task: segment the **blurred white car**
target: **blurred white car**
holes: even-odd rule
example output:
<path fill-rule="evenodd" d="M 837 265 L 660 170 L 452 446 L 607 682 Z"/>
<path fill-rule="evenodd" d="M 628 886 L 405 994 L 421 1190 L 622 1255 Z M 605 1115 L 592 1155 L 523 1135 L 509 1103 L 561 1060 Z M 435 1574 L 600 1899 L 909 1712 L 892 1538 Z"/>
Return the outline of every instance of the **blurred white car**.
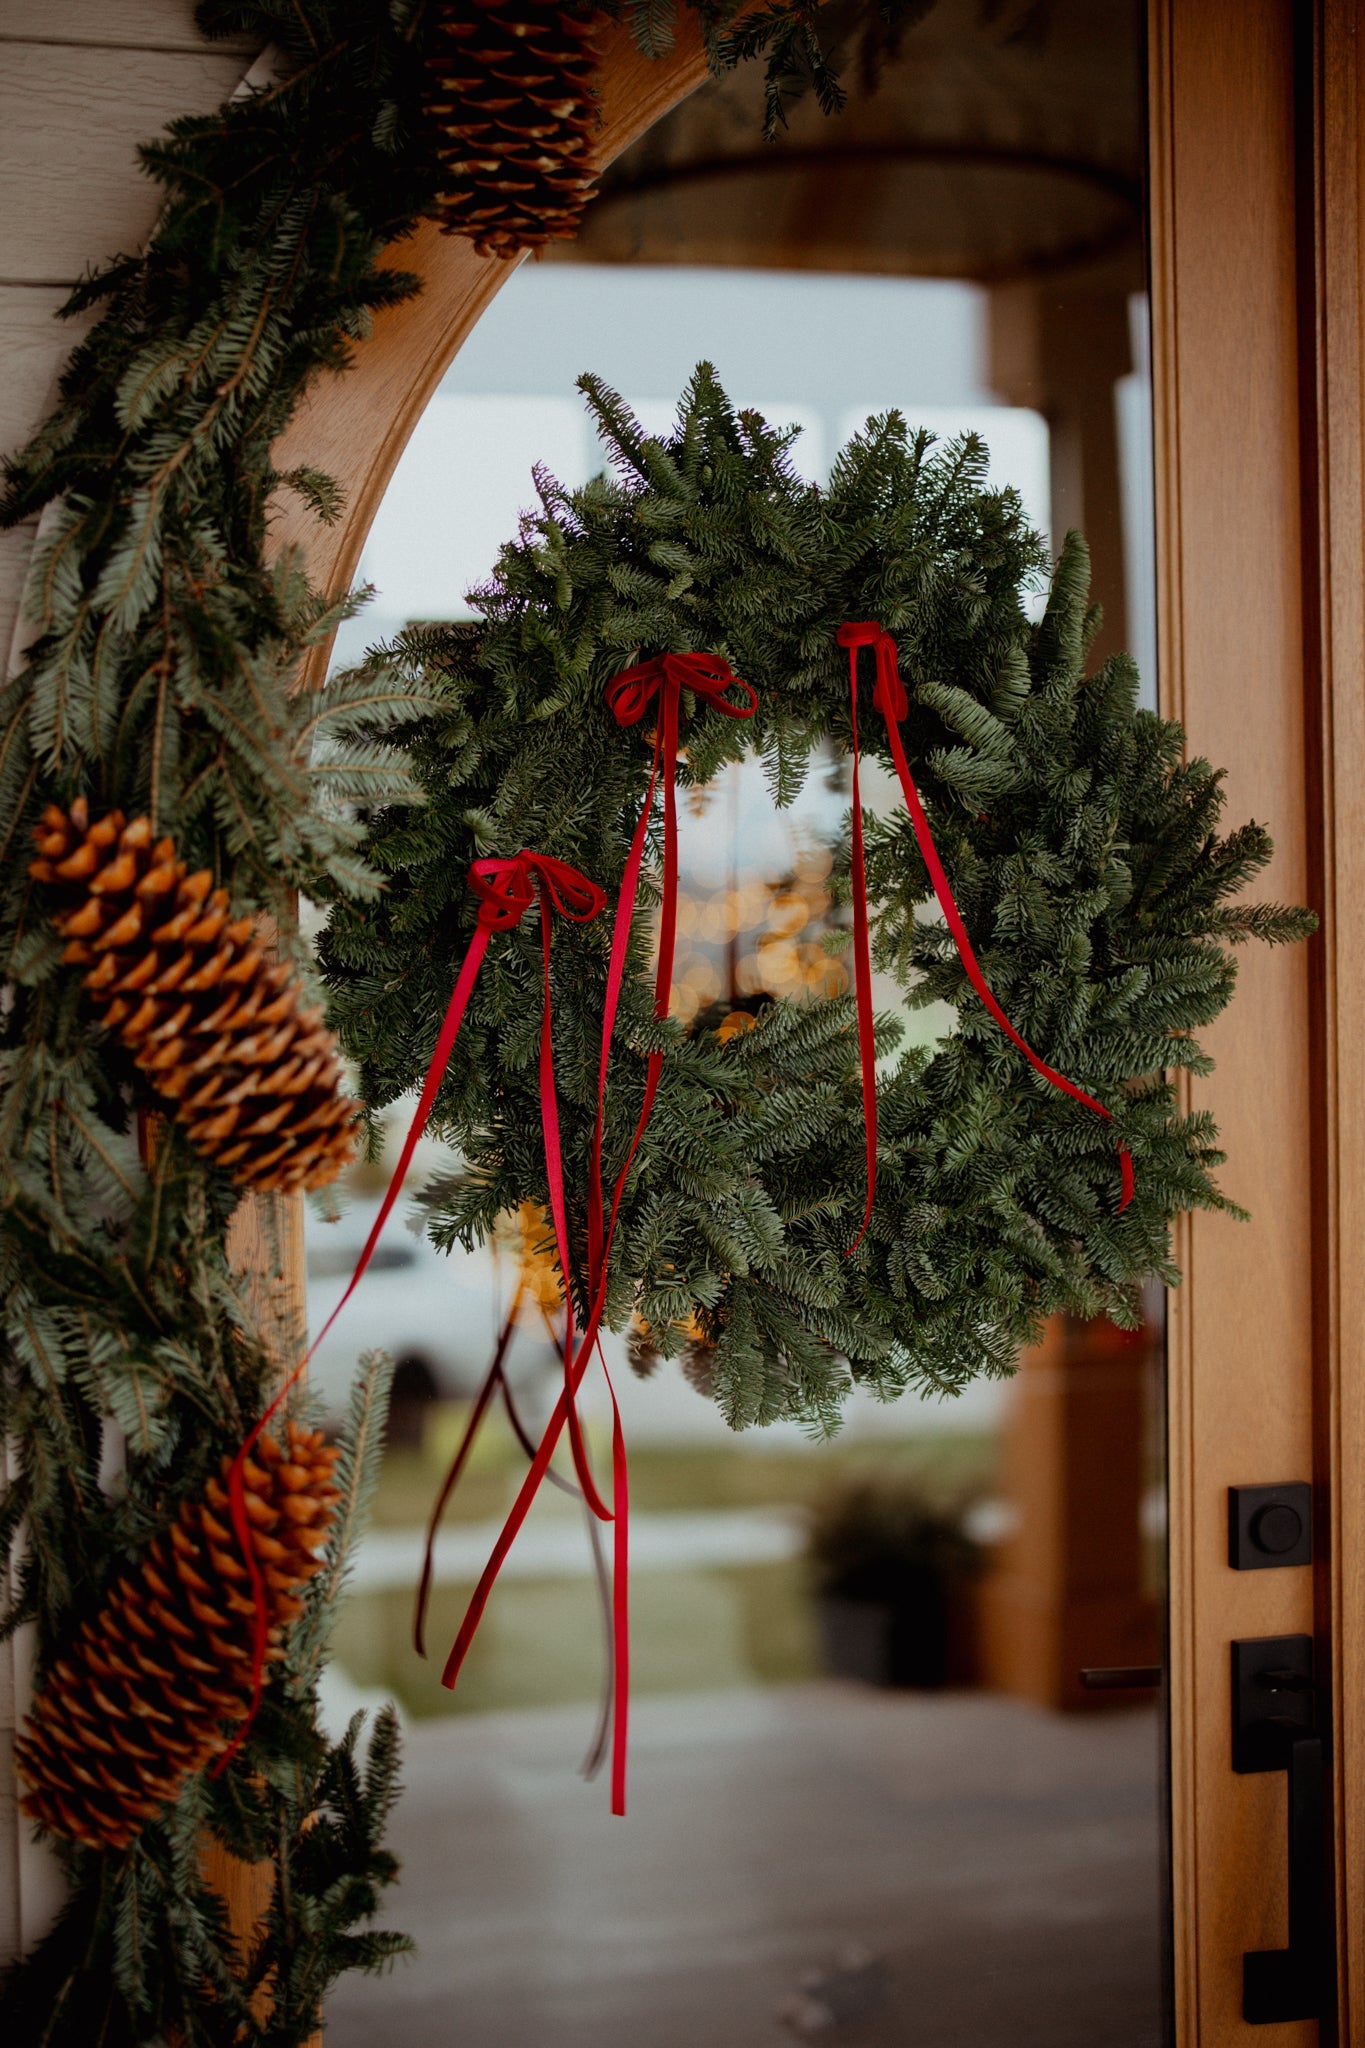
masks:
<path fill-rule="evenodd" d="M 401 1205 L 391 1215 L 364 1277 L 309 1364 L 309 1389 L 320 1398 L 325 1424 L 335 1428 L 343 1418 L 361 1354 L 377 1348 L 396 1359 L 389 1440 L 412 1439 L 421 1405 L 433 1399 L 468 1399 L 476 1393 L 488 1370 L 514 1277 L 505 1261 L 500 1274 L 489 1252 L 438 1251 L 426 1236 L 412 1233 Z M 353 1203 L 336 1222 L 324 1222 L 309 1214 L 306 1233 L 307 1313 L 310 1340 L 323 1326 L 345 1291 L 379 1208 L 378 1199 Z M 533 1414 L 539 1414 L 544 1387 L 562 1366 L 542 1322 L 524 1314 L 506 1364 L 509 1380 Z"/>

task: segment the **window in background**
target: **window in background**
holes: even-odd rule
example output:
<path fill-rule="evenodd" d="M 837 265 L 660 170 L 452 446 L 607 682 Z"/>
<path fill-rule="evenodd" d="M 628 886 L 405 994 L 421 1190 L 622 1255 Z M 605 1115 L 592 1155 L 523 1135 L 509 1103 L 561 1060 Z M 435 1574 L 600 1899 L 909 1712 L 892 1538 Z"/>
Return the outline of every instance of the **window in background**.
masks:
<path fill-rule="evenodd" d="M 983 292 L 955 282 L 527 263 L 493 302 L 449 372 L 402 457 L 370 533 L 360 577 L 376 586 L 374 601 L 339 637 L 335 660 L 345 662 L 410 619 L 469 616 L 464 594 L 488 576 L 502 541 L 515 535 L 519 512 L 535 503 L 532 469 L 539 462 L 569 487 L 584 482 L 600 465 L 600 455 L 574 378 L 589 370 L 623 393 L 649 430 L 664 429 L 698 360 L 711 359 L 734 402 L 801 429 L 793 457 L 802 473 L 823 482 L 834 454 L 871 413 L 896 407 L 944 438 L 972 429 L 992 448 L 991 482 L 1016 485 L 1041 532 L 1049 527 L 1047 428 L 1036 412 L 999 404 L 983 383 Z"/>

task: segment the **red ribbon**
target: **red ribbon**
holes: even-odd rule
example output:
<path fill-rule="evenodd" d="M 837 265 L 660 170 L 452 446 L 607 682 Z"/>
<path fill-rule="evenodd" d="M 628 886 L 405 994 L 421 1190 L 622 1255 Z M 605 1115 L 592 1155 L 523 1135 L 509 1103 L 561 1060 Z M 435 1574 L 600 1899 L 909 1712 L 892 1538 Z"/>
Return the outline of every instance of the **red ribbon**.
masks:
<path fill-rule="evenodd" d="M 652 1111 L 664 1059 L 660 1050 L 648 1057 L 643 1103 L 627 1153 L 616 1180 L 609 1213 L 604 1216 L 602 1150 L 608 1061 L 624 974 L 646 838 L 662 768 L 664 802 L 664 868 L 658 963 L 655 984 L 655 1016 L 661 1021 L 668 1015 L 676 937 L 677 873 L 676 767 L 679 748 L 680 702 L 684 688 L 728 718 L 748 719 L 757 707 L 757 693 L 714 653 L 662 654 L 617 674 L 606 686 L 606 700 L 621 726 L 637 725 L 658 700 L 649 784 L 626 862 L 616 908 L 603 1019 L 588 1217 L 589 1315 L 575 1359 L 539 1447 L 474 1594 L 446 1664 L 442 1684 L 453 1687 L 503 1563 L 532 1505 L 566 1421 L 572 1426 L 574 1396 L 596 1348 L 611 1395 L 613 1415 L 613 1624 L 615 1641 L 611 1795 L 611 1812 L 624 1815 L 629 1698 L 628 1469 L 619 1411 L 598 1338 L 605 1307 L 610 1251 L 626 1180 Z M 726 691 L 743 691 L 747 703 L 727 701 Z"/>
<path fill-rule="evenodd" d="M 494 1393 L 500 1391 L 508 1398 L 505 1364 L 513 1340 L 525 1290 L 523 1274 L 497 1339 L 492 1361 L 474 1403 L 455 1454 L 429 1516 L 422 1563 L 414 1605 L 413 1626 L 413 1646 L 419 1657 L 426 1658 L 425 1624 L 434 1571 L 436 1541 L 444 1509 L 461 1476 Z"/>
<path fill-rule="evenodd" d="M 429 1518 L 422 1565 L 413 1613 L 413 1645 L 419 1656 L 426 1657 L 425 1626 L 434 1573 L 437 1536 L 444 1509 L 464 1470 L 486 1412 L 495 1393 L 500 1393 L 505 1414 L 515 1437 L 528 1461 L 536 1456 L 536 1445 L 526 1429 L 515 1402 L 506 1366 L 527 1289 L 527 1274 L 524 1265 L 494 1349 L 492 1360 Z M 581 1768 L 585 1778 L 595 1777 L 607 1748 L 613 1719 L 615 1648 L 612 1579 L 597 1531 L 597 1524 L 579 1487 L 550 1468 L 546 1476 L 550 1482 L 584 1507 L 605 1630 L 606 1663 L 602 1698 L 594 1734 Z M 544 1304 L 540 1310 L 555 1345 L 560 1344 Z"/>
<path fill-rule="evenodd" d="M 605 892 L 566 862 L 523 849 L 515 857 L 478 860 L 469 869 L 469 887 L 480 903 L 477 922 L 433 1051 L 416 1111 L 379 1210 L 345 1290 L 316 1337 L 244 1442 L 229 1471 L 228 1490 L 231 1518 L 250 1577 L 254 1607 L 251 1704 L 248 1715 L 214 1770 L 221 1773 L 242 1745 L 260 1703 L 268 1643 L 269 1620 L 264 1584 L 251 1539 L 245 1493 L 245 1467 L 253 1448 L 341 1314 L 364 1275 L 399 1194 L 414 1152 L 427 1124 L 492 934 L 516 927 L 539 893 L 544 971 L 540 1089 L 547 1164 L 567 1304 L 569 1297 L 561 1154 L 553 1070 L 549 965 L 551 909 L 574 922 L 588 922 L 606 908 Z M 583 1448 L 575 1411 L 571 1427 L 576 1457 Z"/>
<path fill-rule="evenodd" d="M 675 954 L 678 881 L 676 786 L 681 691 L 686 689 L 724 716 L 738 721 L 753 717 L 758 693 L 717 654 L 693 653 L 659 655 L 616 674 L 605 688 L 606 702 L 622 728 L 641 723 L 651 704 L 658 702 L 650 779 L 625 866 L 615 914 L 599 1072 L 598 1111 L 594 1130 L 589 1220 L 589 1262 L 595 1280 L 602 1276 L 625 1180 L 650 1118 L 662 1069 L 663 1051 L 649 1054 L 643 1102 L 632 1140 L 616 1184 L 605 1249 L 603 1244 L 602 1151 L 606 1082 L 611 1034 L 624 973 L 646 837 L 661 765 L 663 769 L 664 859 L 659 943 L 655 982 L 655 1018 L 661 1022 L 668 1016 Z M 741 690 L 748 701 L 739 705 L 727 700 L 726 691 Z"/>
<path fill-rule="evenodd" d="M 896 641 L 876 620 L 841 624 L 836 639 L 849 653 L 852 730 L 852 840 L 855 968 L 861 1065 L 867 1137 L 867 1198 L 862 1224 L 849 1252 L 855 1250 L 870 1221 L 875 1193 L 877 1130 L 875 1060 L 864 848 L 859 782 L 859 746 L 857 716 L 857 657 L 859 648 L 871 647 L 877 664 L 873 704 L 883 717 L 894 762 L 921 855 L 970 982 L 991 1016 L 1039 1074 L 1059 1089 L 1109 1122 L 1113 1112 L 1043 1060 L 1012 1025 L 986 982 L 944 870 L 904 752 L 899 726 L 908 709 L 908 698 L 900 676 Z M 1136 1187 L 1130 1149 L 1118 1142 L 1122 1190 L 1119 1214 L 1130 1204 Z"/>

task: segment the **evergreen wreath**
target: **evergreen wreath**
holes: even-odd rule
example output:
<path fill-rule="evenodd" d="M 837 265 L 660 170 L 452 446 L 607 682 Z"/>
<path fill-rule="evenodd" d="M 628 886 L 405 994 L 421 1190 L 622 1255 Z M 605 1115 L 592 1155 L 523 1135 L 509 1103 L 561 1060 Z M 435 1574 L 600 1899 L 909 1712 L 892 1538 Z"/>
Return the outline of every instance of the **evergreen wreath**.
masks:
<path fill-rule="evenodd" d="M 155 239 L 144 254 L 115 257 L 78 286 L 65 311 L 102 317 L 70 358 L 54 414 L 6 467 L 0 524 L 43 519 L 26 608 L 36 633 L 18 673 L 0 686 L 0 1297 L 0 1429 L 14 1452 L 0 1513 L 0 1550 L 16 1551 L 0 1632 L 33 1625 L 40 1699 L 63 1660 L 237 1449 L 301 1333 L 274 1320 L 268 1272 L 251 1282 L 231 1269 L 225 1241 L 239 1191 L 171 1122 L 139 1146 L 140 1078 L 85 997 L 28 863 L 33 830 L 49 807 L 143 820 L 230 898 L 237 916 L 275 916 L 288 953 L 292 893 L 367 895 L 382 885 L 347 807 L 418 798 L 397 742 L 423 700 L 364 674 L 298 693 L 298 665 L 351 607 L 309 587 L 302 557 L 266 553 L 271 498 L 293 491 L 328 521 L 340 507 L 335 481 L 314 470 L 279 471 L 271 449 L 319 373 L 341 370 L 374 314 L 419 289 L 415 277 L 381 265 L 386 249 L 439 209 L 445 182 L 426 65 L 439 8 L 419 0 L 200 0 L 202 31 L 251 37 L 274 52 L 274 81 L 204 117 L 183 118 L 139 154 L 165 198 Z M 244 1748 L 220 1778 L 200 1771 L 124 1847 L 102 1850 L 59 1837 L 71 1891 L 64 1915 L 0 1989 L 0 2033 L 20 2045 L 306 2043 L 329 1985 L 344 1969 L 382 1967 L 406 1942 L 366 1926 L 395 1867 L 381 1840 L 397 1779 L 396 1728 L 382 1716 L 361 1755 L 358 1724 L 330 1745 L 317 1724 L 317 1685 L 332 1613 L 376 1466 L 387 1368 L 373 1361 L 361 1376 L 343 1442 L 327 1567 L 312 1579 Z M 734 30 L 735 5 L 692 0 L 715 69 L 767 54 L 770 120 L 803 82 L 831 106 L 839 93 L 811 0 L 778 4 Z M 277 1875 L 256 1939 L 241 1950 L 199 1865 L 205 1829 L 246 1860 L 270 1859 Z M 677 5 L 612 0 L 594 12 L 624 23 L 649 55 L 666 50 Z M 916 0 L 862 9 L 880 42 L 921 9 Z M 118 1439 L 125 1468 L 112 1482 L 102 1450 Z"/>
<path fill-rule="evenodd" d="M 473 922 L 469 861 L 527 844 L 572 863 L 613 892 L 647 787 L 650 749 L 615 723 L 603 694 L 616 672 L 658 651 L 718 654 L 758 692 L 755 715 L 741 724 L 694 701 L 679 778 L 698 789 L 751 746 L 761 753 L 775 803 L 793 800 L 819 748 L 850 746 L 849 684 L 840 623 L 874 617 L 896 636 L 910 706 L 901 731 L 945 867 L 991 988 L 1033 1048 L 1104 1101 L 1111 1125 L 1041 1082 L 978 1002 L 947 928 L 918 914 L 933 892 L 907 816 L 865 820 L 877 959 L 915 1004 L 952 1003 L 958 1027 L 936 1052 L 913 1046 L 879 1079 L 880 1162 L 872 1224 L 850 1257 L 864 1198 L 864 1121 L 852 1001 L 774 1000 L 738 1035 L 653 1020 L 647 918 L 639 917 L 608 1082 L 605 1159 L 609 1185 L 627 1156 L 650 1050 L 665 1048 L 659 1097 L 627 1183 L 608 1290 L 608 1322 L 637 1321 L 637 1358 L 690 1352 L 734 1425 L 791 1417 L 829 1429 L 848 1389 L 954 1391 L 977 1374 L 1004 1374 L 1054 1310 L 1136 1324 L 1143 1280 L 1174 1282 L 1169 1223 L 1185 1208 L 1231 1208 L 1211 1177 L 1222 1158 L 1210 1116 L 1178 1110 L 1174 1074 L 1209 1066 L 1192 1034 L 1231 999 L 1238 941 L 1290 942 L 1313 929 L 1308 913 L 1229 901 L 1272 857 L 1268 833 L 1251 823 L 1220 839 L 1221 776 L 1185 754 L 1182 728 L 1137 708 L 1137 671 L 1125 655 L 1085 673 L 1095 627 L 1084 542 L 1068 535 L 1038 625 L 1022 603 L 1047 566 L 1016 492 L 986 488 L 987 450 L 971 435 L 944 449 L 888 413 L 842 451 L 825 490 L 802 482 L 786 459 L 790 437 L 731 407 L 708 365 L 698 367 L 668 439 L 648 438 L 614 392 L 582 378 L 612 469 L 573 493 L 538 472 L 540 503 L 475 599 L 478 623 L 409 632 L 360 671 L 374 690 L 412 691 L 435 703 L 400 734 L 426 803 L 372 808 L 363 853 L 388 884 L 377 900 L 336 904 L 322 948 L 334 1015 L 371 1113 L 420 1082 Z M 513 933 L 489 953 L 436 1105 L 435 1122 L 464 1161 L 425 1196 L 438 1242 L 485 1240 L 502 1212 L 548 1199 L 536 1080 L 540 961 L 534 936 Z M 557 931 L 553 971 L 563 1155 L 581 1256 L 609 937 L 603 920 Z M 1136 1164 L 1136 1198 L 1119 1213 L 1116 1133 Z M 889 1056 L 900 1027 L 882 1019 L 876 1042 Z M 571 1277 L 585 1316 L 584 1255 Z"/>

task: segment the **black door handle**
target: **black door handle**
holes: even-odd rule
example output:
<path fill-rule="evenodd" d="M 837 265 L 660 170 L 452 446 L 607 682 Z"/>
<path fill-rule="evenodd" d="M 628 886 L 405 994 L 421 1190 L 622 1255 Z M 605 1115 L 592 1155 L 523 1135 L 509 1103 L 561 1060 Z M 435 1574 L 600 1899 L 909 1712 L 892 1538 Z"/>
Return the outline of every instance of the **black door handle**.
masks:
<path fill-rule="evenodd" d="M 1243 1954 L 1243 2017 L 1251 2025 L 1320 2017 L 1324 2010 L 1325 1977 L 1323 1932 L 1324 1772 L 1323 1744 L 1320 1736 L 1300 1736 L 1288 1745 L 1288 1947 Z"/>
<path fill-rule="evenodd" d="M 1163 1675 L 1161 1666 L 1124 1666 L 1120 1667 L 1082 1667 L 1078 1674 L 1080 1685 L 1086 1690 L 1153 1690 L 1159 1688 Z"/>
<path fill-rule="evenodd" d="M 1325 1778 L 1323 1738 L 1313 1727 L 1312 1638 L 1303 1636 L 1234 1642 L 1234 1767 L 1242 1772 L 1286 1769 L 1288 1820 L 1288 1944 L 1284 1949 L 1248 1952 L 1243 1957 L 1243 2018 L 1250 2025 L 1321 2018 L 1329 2008 L 1325 1854 Z"/>

